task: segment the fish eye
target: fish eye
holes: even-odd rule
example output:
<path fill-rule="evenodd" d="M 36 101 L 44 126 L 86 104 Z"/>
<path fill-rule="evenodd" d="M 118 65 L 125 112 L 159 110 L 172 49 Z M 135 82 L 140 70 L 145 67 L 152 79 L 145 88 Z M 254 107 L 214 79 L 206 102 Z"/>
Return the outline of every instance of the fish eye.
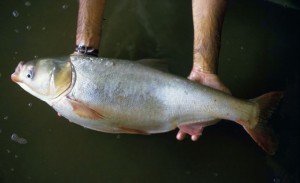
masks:
<path fill-rule="evenodd" d="M 34 74 L 32 69 L 31 69 L 27 71 L 29 72 L 26 74 L 26 77 L 29 79 L 33 79 Z"/>

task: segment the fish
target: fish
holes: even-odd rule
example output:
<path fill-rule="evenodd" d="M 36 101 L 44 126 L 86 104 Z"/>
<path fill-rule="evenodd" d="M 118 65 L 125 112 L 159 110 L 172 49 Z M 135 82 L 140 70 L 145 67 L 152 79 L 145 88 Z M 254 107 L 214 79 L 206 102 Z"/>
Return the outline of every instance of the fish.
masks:
<path fill-rule="evenodd" d="M 72 55 L 67 57 L 55 58 L 45 58 L 19 63 L 11 77 L 12 81 L 16 83 L 26 91 L 50 105 L 60 115 L 77 124 L 89 129 L 109 133 L 146 134 L 152 134 L 168 132 L 178 128 L 191 135 L 201 135 L 204 127 L 212 125 L 222 119 L 232 121 L 242 126 L 258 145 L 269 154 L 275 154 L 278 144 L 274 132 L 267 122 L 283 95 L 282 91 L 273 91 L 249 100 L 240 99 L 220 91 L 163 71 L 157 67 L 159 61 L 148 59 L 133 62 L 126 60 Z"/>

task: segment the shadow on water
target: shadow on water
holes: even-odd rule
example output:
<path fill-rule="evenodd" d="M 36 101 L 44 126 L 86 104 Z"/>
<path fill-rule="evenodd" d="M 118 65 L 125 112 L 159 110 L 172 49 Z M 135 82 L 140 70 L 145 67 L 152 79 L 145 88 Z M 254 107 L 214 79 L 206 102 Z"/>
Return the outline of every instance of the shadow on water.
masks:
<path fill-rule="evenodd" d="M 57 117 L 56 113 L 46 104 L 23 91 L 20 87 L 10 81 L 10 75 L 19 61 L 32 59 L 36 57 L 51 57 L 67 55 L 74 50 L 76 23 L 78 5 L 76 1 L 67 0 L 59 1 L 33 1 L 1 0 L 0 5 L 0 18 L 1 22 L 0 33 L 1 44 L 0 83 L 0 182 L 8 183 L 15 182 L 208 182 L 212 183 L 223 182 L 251 182 L 263 183 L 268 182 L 279 183 L 299 182 L 299 72 L 300 10 L 290 9 L 265 1 L 230 1 L 224 24 L 219 70 L 220 76 L 236 97 L 251 98 L 272 90 L 285 90 L 285 96 L 270 122 L 274 127 L 280 140 L 279 150 L 275 156 L 267 156 L 238 125 L 226 121 L 206 129 L 202 138 L 197 143 L 187 140 L 180 142 L 175 140 L 176 132 L 149 136 L 129 135 L 114 135 L 95 132 L 70 123 L 65 119 Z M 113 0 L 107 2 L 101 47 L 101 56 L 126 59 L 155 58 L 172 58 L 171 72 L 186 77 L 192 65 L 192 48 L 193 36 L 190 1 L 171 0 L 157 1 L 136 1 L 132 0 L 122 1 Z"/>

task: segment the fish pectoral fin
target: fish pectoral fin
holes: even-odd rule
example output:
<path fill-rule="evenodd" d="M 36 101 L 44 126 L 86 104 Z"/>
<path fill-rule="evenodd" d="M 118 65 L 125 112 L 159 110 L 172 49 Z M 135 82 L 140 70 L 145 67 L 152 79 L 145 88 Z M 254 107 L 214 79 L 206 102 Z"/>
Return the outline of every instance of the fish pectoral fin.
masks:
<path fill-rule="evenodd" d="M 100 113 L 79 102 L 71 99 L 68 99 L 68 101 L 71 105 L 74 112 L 79 116 L 83 118 L 87 118 L 96 120 L 99 119 L 104 119 L 104 116 Z"/>

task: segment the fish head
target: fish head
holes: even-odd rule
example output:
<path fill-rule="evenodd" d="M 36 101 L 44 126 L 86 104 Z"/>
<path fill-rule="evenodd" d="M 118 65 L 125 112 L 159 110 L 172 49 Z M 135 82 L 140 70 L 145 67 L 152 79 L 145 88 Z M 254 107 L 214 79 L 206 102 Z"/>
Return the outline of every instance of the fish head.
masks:
<path fill-rule="evenodd" d="M 41 59 L 37 60 L 29 61 L 25 63 L 21 61 L 16 68 L 14 73 L 11 75 L 11 79 L 22 87 L 26 91 L 40 99 L 46 101 L 56 98 L 66 91 L 71 85 L 72 81 L 72 69 L 70 61 L 66 60 L 52 59 Z"/>

